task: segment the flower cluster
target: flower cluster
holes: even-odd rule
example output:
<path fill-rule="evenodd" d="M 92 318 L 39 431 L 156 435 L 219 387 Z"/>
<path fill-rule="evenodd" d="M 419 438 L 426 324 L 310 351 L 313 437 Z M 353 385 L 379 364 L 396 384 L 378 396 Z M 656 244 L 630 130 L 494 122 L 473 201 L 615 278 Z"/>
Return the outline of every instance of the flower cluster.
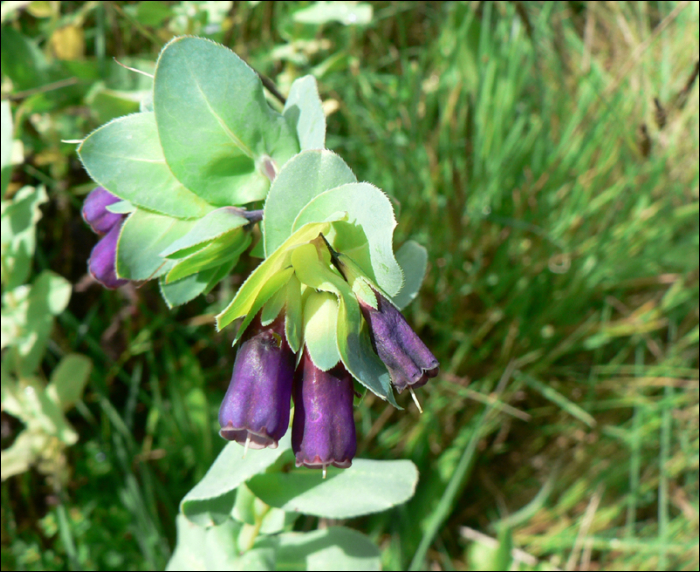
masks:
<path fill-rule="evenodd" d="M 109 289 L 115 289 L 125 284 L 129 281 L 118 278 L 116 272 L 116 265 L 117 245 L 122 226 L 126 215 L 111 212 L 106 208 L 121 201 L 120 199 L 102 187 L 98 187 L 89 193 L 83 204 L 82 215 L 86 223 L 91 227 L 93 231 L 101 237 L 92 250 L 88 263 L 88 269 L 93 278 Z"/>
<path fill-rule="evenodd" d="M 341 468 L 350 467 L 356 450 L 356 438 L 353 414 L 354 380 L 341 360 L 325 371 L 315 364 L 307 347 L 301 344 L 299 361 L 288 343 L 284 311 L 268 324 L 263 321 L 259 311 L 241 339 L 229 387 L 220 409 L 221 436 L 251 448 L 276 447 L 289 426 L 290 396 L 294 403 L 294 418 L 292 422 L 292 448 L 296 458 L 296 465 L 324 469 L 331 465 Z M 376 308 L 358 296 L 357 302 L 368 327 L 373 349 L 384 364 L 397 391 L 423 386 L 438 373 L 439 364 L 435 357 L 410 327 L 398 309 L 376 289 L 371 288 L 376 300 Z M 339 278 L 346 275 L 340 258 L 334 256 Z M 302 287 L 308 297 L 320 295 L 313 289 Z"/>

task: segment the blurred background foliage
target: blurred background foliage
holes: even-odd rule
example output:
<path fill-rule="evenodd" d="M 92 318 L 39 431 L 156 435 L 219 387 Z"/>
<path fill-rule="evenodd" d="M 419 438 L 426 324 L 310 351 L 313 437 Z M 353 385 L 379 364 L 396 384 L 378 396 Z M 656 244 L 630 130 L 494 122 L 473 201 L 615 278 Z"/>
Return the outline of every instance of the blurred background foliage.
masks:
<path fill-rule="evenodd" d="M 169 313 L 154 283 L 105 292 L 85 274 L 94 237 L 80 218 L 80 202 L 93 186 L 76 157 L 74 144 L 104 121 L 136 110 L 151 81 L 117 64 L 151 72 L 160 49 L 175 34 L 203 35 L 229 46 L 286 93 L 295 78 L 310 73 L 316 76 L 328 118 L 328 146 L 344 158 L 359 177 L 383 188 L 394 200 L 399 220 L 397 244 L 412 236 L 428 248 L 431 260 L 422 294 L 405 313 L 442 363 L 441 375 L 422 390 L 423 416 L 401 395 L 402 412 L 368 395 L 356 412 L 360 456 L 378 459 L 411 458 L 422 475 L 414 500 L 394 510 L 349 522 L 379 543 L 386 569 L 477 570 L 501 566 L 512 548 L 514 569 L 697 570 L 698 560 L 698 2 L 120 2 L 2 1 L 2 97 L 11 107 L 15 142 L 6 143 L 7 103 L 3 106 L 3 179 L 3 257 L 6 249 L 5 213 L 11 203 L 35 188 L 36 250 L 21 278 L 3 272 L 2 569 L 162 569 L 173 547 L 178 501 L 204 474 L 224 443 L 217 435 L 216 414 L 233 365 L 230 334 L 214 335 L 212 316 L 224 306 L 256 259 L 244 259 L 229 280 L 206 298 Z M 47 465 L 40 456 L 6 479 L 6 451 L 20 448 L 30 424 L 6 398 L 14 384 L 45 383 L 62 376 L 79 386 L 82 375 L 88 382 L 60 418 L 77 438 Z M 13 287 L 62 277 L 72 286 L 65 311 L 54 303 L 55 327 L 42 318 L 46 352 L 30 372 L 15 370 L 11 338 L 5 338 Z M 305 530 L 328 524 L 309 517 L 297 525 Z"/>

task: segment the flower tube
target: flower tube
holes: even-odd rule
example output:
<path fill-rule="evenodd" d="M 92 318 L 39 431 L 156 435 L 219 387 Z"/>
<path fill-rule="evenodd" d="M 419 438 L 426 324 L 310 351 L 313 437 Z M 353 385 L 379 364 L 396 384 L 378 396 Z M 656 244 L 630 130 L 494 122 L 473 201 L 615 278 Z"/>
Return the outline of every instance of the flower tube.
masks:
<path fill-rule="evenodd" d="M 105 235 L 116 225 L 120 224 L 124 220 L 124 215 L 110 212 L 106 207 L 121 201 L 120 199 L 102 187 L 97 187 L 87 195 L 83 204 L 82 213 L 83 218 L 87 224 L 89 224 L 94 232 L 99 235 Z"/>
<path fill-rule="evenodd" d="M 325 372 L 317 368 L 305 349 L 296 373 L 293 392 L 294 396 L 295 409 L 292 427 L 292 448 L 296 458 L 296 465 L 324 469 L 324 474 L 327 466 L 332 465 L 342 469 L 350 467 L 356 451 L 356 436 L 353 412 L 353 378 L 341 364 Z"/>
<path fill-rule="evenodd" d="M 436 358 L 409 325 L 399 310 L 381 294 L 373 289 L 377 300 L 377 305 L 376 309 L 358 297 L 361 310 L 369 326 L 371 339 L 379 357 L 388 369 L 393 383 L 399 393 L 407 388 L 420 387 L 426 384 L 429 378 L 435 377 L 438 373 L 439 364 Z"/>
<path fill-rule="evenodd" d="M 280 316 L 270 325 L 263 327 L 258 316 L 248 329 L 236 356 L 231 381 L 219 411 L 220 435 L 227 440 L 234 441 L 253 449 L 276 448 L 289 426 L 291 392 L 294 373 L 295 357 L 287 343 L 284 332 L 284 316 Z"/>

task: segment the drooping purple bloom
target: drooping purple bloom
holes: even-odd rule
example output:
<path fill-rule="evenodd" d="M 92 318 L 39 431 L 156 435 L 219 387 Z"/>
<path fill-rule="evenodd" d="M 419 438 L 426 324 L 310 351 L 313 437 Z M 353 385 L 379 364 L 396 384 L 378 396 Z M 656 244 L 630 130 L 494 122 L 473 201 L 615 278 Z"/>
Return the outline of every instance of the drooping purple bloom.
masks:
<path fill-rule="evenodd" d="M 220 433 L 223 438 L 243 444 L 253 449 L 276 448 L 289 426 L 291 392 L 294 374 L 295 357 L 285 338 L 284 329 L 284 316 L 280 316 L 276 321 L 264 328 L 257 317 L 248 329 L 236 356 L 231 381 L 219 411 Z"/>
<path fill-rule="evenodd" d="M 342 469 L 350 467 L 356 451 L 356 436 L 353 412 L 353 378 L 341 364 L 326 372 L 319 370 L 305 350 L 296 373 L 294 385 L 294 397 L 295 409 L 292 427 L 292 448 L 296 458 L 296 465 L 324 469 L 331 464 Z"/>
<path fill-rule="evenodd" d="M 92 250 L 88 263 L 89 271 L 93 278 L 109 289 L 115 289 L 126 284 L 128 280 L 118 278 L 116 272 L 116 258 L 117 244 L 121 228 L 121 224 L 116 224 L 99 240 Z"/>
<path fill-rule="evenodd" d="M 124 215 L 110 212 L 106 207 L 121 201 L 120 199 L 102 187 L 97 187 L 87 195 L 83 204 L 82 213 L 83 218 L 87 224 L 89 224 L 94 232 L 100 235 L 106 234 L 116 225 L 120 224 L 124 220 Z"/>
<path fill-rule="evenodd" d="M 420 387 L 426 384 L 429 378 L 435 377 L 438 373 L 439 363 L 435 357 L 412 329 L 398 309 L 379 293 L 375 291 L 378 304 L 378 309 L 373 308 L 358 298 L 362 312 L 369 325 L 371 339 L 378 355 L 389 371 L 392 382 L 399 393 L 408 387 Z"/>

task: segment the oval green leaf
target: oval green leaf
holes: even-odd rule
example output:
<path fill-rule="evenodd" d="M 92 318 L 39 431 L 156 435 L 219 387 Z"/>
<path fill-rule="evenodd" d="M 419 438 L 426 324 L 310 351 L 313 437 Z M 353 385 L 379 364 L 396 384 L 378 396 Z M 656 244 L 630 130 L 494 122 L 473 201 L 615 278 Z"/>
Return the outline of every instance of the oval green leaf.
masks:
<path fill-rule="evenodd" d="M 357 181 L 355 176 L 347 165 L 339 156 L 328 150 L 310 150 L 298 154 L 287 163 L 278 174 L 271 187 L 264 208 L 263 229 L 265 253 L 267 257 L 292 235 L 294 222 L 300 211 L 314 198 L 320 194 L 339 186 Z M 315 222 L 325 222 L 328 217 L 314 221 Z M 327 215 L 334 214 L 330 211 Z"/>
<path fill-rule="evenodd" d="M 283 110 L 283 115 L 292 128 L 296 131 L 301 150 L 316 149 L 325 149 L 326 122 L 316 80 L 313 76 L 308 75 L 295 80 L 292 85 Z"/>
<path fill-rule="evenodd" d="M 145 280 L 159 276 L 169 270 L 174 263 L 163 258 L 160 253 L 174 241 L 193 228 L 195 221 L 182 220 L 142 210 L 137 210 L 129 216 L 123 225 L 117 247 L 117 257 L 116 268 L 118 277 L 134 280 Z"/>
<path fill-rule="evenodd" d="M 299 149 L 296 136 L 285 119 L 268 105 L 258 75 L 228 48 L 202 38 L 180 37 L 173 40 L 162 50 L 157 64 L 154 83 L 154 108 L 164 155 L 175 176 L 195 193 L 213 205 L 222 206 L 243 204 L 264 198 L 269 188 L 269 179 L 262 171 L 263 165 L 271 157 L 278 171 Z"/>
<path fill-rule="evenodd" d="M 383 461 L 355 459 L 349 469 L 328 468 L 327 478 L 323 479 L 320 471 L 302 468 L 289 473 L 258 474 L 248 481 L 247 485 L 256 496 L 269 505 L 290 512 L 298 512 L 326 518 L 352 518 L 389 509 L 407 501 L 413 496 L 418 479 L 417 467 L 409 460 Z"/>
<path fill-rule="evenodd" d="M 379 286 L 391 296 L 397 295 L 403 283 L 402 271 L 394 256 L 392 245 L 393 233 L 396 223 L 391 203 L 384 193 L 370 183 L 351 183 L 327 191 L 314 198 L 300 211 L 291 229 L 295 230 L 305 224 L 323 221 L 334 212 L 343 211 L 348 213 L 347 223 L 360 225 L 369 242 L 369 255 L 374 278 Z"/>
<path fill-rule="evenodd" d="M 291 447 L 291 438 L 289 432 L 280 440 L 277 449 L 248 450 L 245 456 L 243 447 L 236 443 L 227 444 L 212 465 L 204 477 L 181 501 L 181 511 L 188 520 L 203 525 L 214 525 L 215 521 L 208 516 L 211 505 L 208 501 L 222 497 L 234 490 L 241 484 L 253 476 L 263 471 L 277 460 L 282 453 Z M 230 504 L 226 510 L 230 513 L 234 500 L 231 496 Z"/>
<path fill-rule="evenodd" d="M 305 533 L 291 532 L 280 534 L 276 538 L 262 539 L 255 547 L 275 546 L 276 552 L 276 570 L 290 570 L 321 571 L 334 570 L 357 571 L 374 571 L 381 570 L 381 562 L 379 550 L 364 534 L 345 527 L 330 527 Z"/>
<path fill-rule="evenodd" d="M 155 212 L 179 218 L 198 218 L 213 210 L 211 206 L 180 183 L 173 175 L 165 161 L 160 143 L 153 113 L 138 113 L 116 119 L 99 128 L 88 136 L 78 148 L 78 153 L 87 171 L 94 180 L 119 198 Z"/>

